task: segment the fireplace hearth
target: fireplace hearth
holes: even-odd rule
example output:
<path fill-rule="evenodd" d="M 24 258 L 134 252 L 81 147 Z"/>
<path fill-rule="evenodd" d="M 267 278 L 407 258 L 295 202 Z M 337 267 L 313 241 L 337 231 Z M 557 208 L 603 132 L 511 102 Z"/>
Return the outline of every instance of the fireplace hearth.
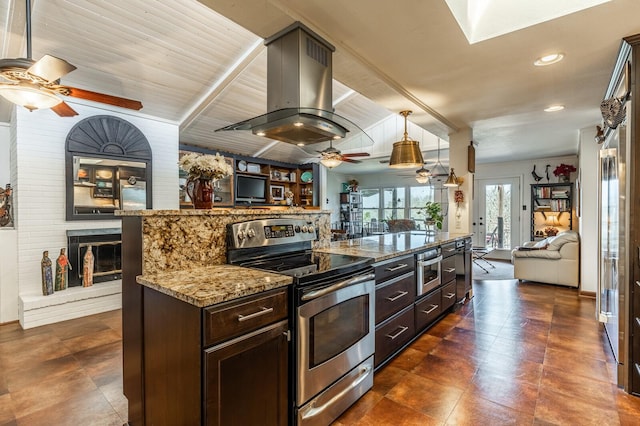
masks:
<path fill-rule="evenodd" d="M 75 230 L 66 231 L 68 243 L 67 255 L 72 268 L 69 272 L 69 287 L 82 286 L 83 266 L 83 259 L 89 245 L 91 245 L 94 257 L 94 267 L 93 280 L 94 284 L 107 281 L 117 280 L 122 278 L 121 262 L 121 230 L 118 228 L 107 228 L 103 229 Z"/>

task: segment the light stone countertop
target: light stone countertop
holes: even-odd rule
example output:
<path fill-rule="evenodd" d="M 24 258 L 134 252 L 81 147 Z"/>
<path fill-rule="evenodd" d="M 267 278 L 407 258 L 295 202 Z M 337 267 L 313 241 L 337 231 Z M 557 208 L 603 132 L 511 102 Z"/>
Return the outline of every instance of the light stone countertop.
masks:
<path fill-rule="evenodd" d="M 199 307 L 204 307 L 277 288 L 286 286 L 291 284 L 293 280 L 290 276 L 272 273 L 265 271 L 224 264 L 195 268 L 187 270 L 160 272 L 141 275 L 136 278 L 138 283 L 178 299 Z"/>
<path fill-rule="evenodd" d="M 323 214 L 330 215 L 332 211 L 324 210 L 317 208 L 311 208 L 276 206 L 266 206 L 264 207 L 240 208 L 226 207 L 207 209 L 158 210 L 149 209 L 147 210 L 116 210 L 114 214 L 117 216 L 140 216 L 144 217 L 159 216 L 235 216 L 258 215 L 288 215 Z"/>
<path fill-rule="evenodd" d="M 419 252 L 429 248 L 467 237 L 472 237 L 471 233 L 456 233 L 440 232 L 435 235 L 426 236 L 425 232 L 415 231 L 408 232 L 390 233 L 347 240 L 332 242 L 328 248 L 318 248 L 316 251 L 374 258 L 374 262 L 378 262 L 403 255 Z"/>

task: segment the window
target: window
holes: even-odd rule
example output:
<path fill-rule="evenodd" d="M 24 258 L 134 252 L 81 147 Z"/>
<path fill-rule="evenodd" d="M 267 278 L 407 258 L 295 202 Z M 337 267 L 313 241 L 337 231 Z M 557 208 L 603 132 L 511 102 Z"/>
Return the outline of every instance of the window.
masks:
<path fill-rule="evenodd" d="M 429 186 L 416 186 L 409 188 L 410 192 L 410 218 L 415 220 L 420 221 L 424 220 L 424 216 L 418 213 L 419 209 L 425 205 L 429 201 L 434 201 L 434 191 L 433 187 Z"/>
<path fill-rule="evenodd" d="M 405 218 L 406 195 L 405 197 L 406 189 L 407 188 L 402 187 L 398 188 L 385 188 L 383 191 L 383 217 L 388 220 L 403 219 Z"/>
<path fill-rule="evenodd" d="M 363 220 L 365 223 L 370 222 L 377 222 L 379 223 L 381 219 L 379 211 L 380 207 L 380 189 L 361 189 L 362 198 Z"/>

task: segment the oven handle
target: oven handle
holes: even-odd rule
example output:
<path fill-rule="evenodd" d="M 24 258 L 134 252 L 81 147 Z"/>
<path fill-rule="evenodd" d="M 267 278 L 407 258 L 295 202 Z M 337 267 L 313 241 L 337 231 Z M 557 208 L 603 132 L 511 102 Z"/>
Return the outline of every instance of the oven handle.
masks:
<path fill-rule="evenodd" d="M 432 265 L 436 263 L 441 262 L 443 259 L 442 255 L 432 259 L 424 260 L 420 260 L 417 262 L 420 267 Z"/>
<path fill-rule="evenodd" d="M 358 377 L 348 386 L 343 390 L 337 394 L 324 404 L 319 407 L 314 407 L 302 416 L 303 419 L 311 418 L 317 415 L 345 396 L 349 392 L 356 388 L 373 372 L 371 366 L 372 365 L 367 364 L 362 367 L 359 373 L 360 377 Z"/>
<path fill-rule="evenodd" d="M 342 288 L 362 282 L 371 280 L 375 278 L 375 276 L 373 273 L 369 273 L 369 274 L 357 276 L 346 280 L 344 280 L 319 290 L 312 291 L 302 295 L 301 300 L 304 301 L 312 300 L 323 296 L 330 293 L 338 290 Z"/>

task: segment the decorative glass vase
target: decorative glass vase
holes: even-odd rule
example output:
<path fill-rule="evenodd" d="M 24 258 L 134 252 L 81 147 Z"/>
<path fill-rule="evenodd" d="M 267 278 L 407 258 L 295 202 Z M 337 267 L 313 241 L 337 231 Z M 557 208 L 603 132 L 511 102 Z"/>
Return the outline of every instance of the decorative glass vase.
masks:
<path fill-rule="evenodd" d="M 435 221 L 430 220 L 426 220 L 425 222 L 426 234 L 429 235 L 435 235 L 437 230 L 436 223 Z"/>
<path fill-rule="evenodd" d="M 558 176 L 558 182 L 561 183 L 568 183 L 570 182 L 570 178 L 569 175 L 566 175 L 562 174 Z"/>
<path fill-rule="evenodd" d="M 186 187 L 186 191 L 192 202 L 195 209 L 211 209 L 213 205 L 214 195 L 214 189 L 212 179 L 202 178 L 190 178 L 187 182 Z"/>

